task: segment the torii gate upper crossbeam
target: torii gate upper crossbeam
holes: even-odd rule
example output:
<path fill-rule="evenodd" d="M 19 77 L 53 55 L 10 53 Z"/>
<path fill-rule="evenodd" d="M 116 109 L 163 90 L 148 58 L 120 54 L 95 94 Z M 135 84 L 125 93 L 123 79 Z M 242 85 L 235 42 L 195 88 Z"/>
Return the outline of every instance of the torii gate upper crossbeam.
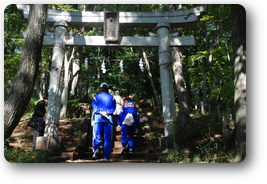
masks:
<path fill-rule="evenodd" d="M 119 12 L 119 20 L 120 28 L 155 28 L 158 23 L 161 22 L 169 23 L 171 27 L 176 27 L 174 28 L 192 26 L 197 22 L 204 12 L 207 6 L 200 6 L 195 8 L 184 10 L 175 11 L 155 12 Z M 104 12 L 100 12 L 84 11 L 81 12 L 77 11 L 65 11 L 48 9 L 47 14 L 46 25 L 52 27 L 53 27 L 55 22 L 59 20 L 65 21 L 70 27 L 103 27 L 104 19 Z M 28 5 L 18 4 L 17 7 L 26 20 L 27 21 L 29 16 L 30 6 Z"/>

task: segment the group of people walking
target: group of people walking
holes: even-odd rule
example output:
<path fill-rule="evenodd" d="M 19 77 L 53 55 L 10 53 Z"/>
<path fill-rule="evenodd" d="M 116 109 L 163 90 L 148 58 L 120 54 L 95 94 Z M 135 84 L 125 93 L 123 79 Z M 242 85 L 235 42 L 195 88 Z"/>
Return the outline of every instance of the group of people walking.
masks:
<path fill-rule="evenodd" d="M 112 142 L 113 126 L 117 122 L 118 130 L 121 131 L 122 139 L 121 141 L 123 149 L 121 154 L 124 154 L 126 151 L 126 146 L 128 141 L 129 153 L 133 153 L 133 134 L 138 132 L 138 130 L 140 123 L 140 117 L 138 111 L 134 107 L 134 102 L 130 98 L 123 100 L 121 96 L 119 95 L 119 91 L 116 91 L 114 97 L 108 93 L 108 83 L 101 83 L 99 93 L 95 95 L 92 101 L 93 113 L 92 119 L 93 123 L 92 122 L 93 128 L 93 154 L 92 158 L 97 159 L 100 152 L 100 145 L 102 141 L 101 137 L 103 132 L 104 143 L 103 160 L 106 161 L 110 161 L 110 158 L 112 146 Z M 116 122 L 113 122 L 114 119 Z"/>
<path fill-rule="evenodd" d="M 93 97 L 92 103 L 93 111 L 91 120 L 91 124 L 93 127 L 93 154 L 92 158 L 96 160 L 100 151 L 100 144 L 104 143 L 104 148 L 103 155 L 104 161 L 110 161 L 110 158 L 112 146 L 112 140 L 113 128 L 114 124 L 117 124 L 117 130 L 121 131 L 122 140 L 121 141 L 123 149 L 121 154 L 124 154 L 126 151 L 126 146 L 128 141 L 129 153 L 133 153 L 133 134 L 138 132 L 138 130 L 140 123 L 140 117 L 138 111 L 134 107 L 134 102 L 131 98 L 127 97 L 124 99 L 119 95 L 119 91 L 116 91 L 114 96 L 110 95 L 108 91 L 108 83 L 101 83 L 99 93 Z M 46 95 L 43 100 L 39 101 L 36 107 L 33 115 L 31 121 L 37 122 L 34 128 L 34 132 L 32 149 L 34 150 L 36 145 L 36 138 L 43 135 L 44 133 L 45 122 L 46 118 L 45 113 L 45 106 L 48 102 L 48 95 Z M 104 140 L 102 142 L 102 134 Z"/>

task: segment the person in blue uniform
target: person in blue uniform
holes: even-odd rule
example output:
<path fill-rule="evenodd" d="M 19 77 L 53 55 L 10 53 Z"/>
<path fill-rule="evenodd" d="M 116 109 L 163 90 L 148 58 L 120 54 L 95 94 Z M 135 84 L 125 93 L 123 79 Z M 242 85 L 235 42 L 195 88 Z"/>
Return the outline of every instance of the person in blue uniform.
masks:
<path fill-rule="evenodd" d="M 129 136 L 128 139 L 129 153 L 132 154 L 133 152 L 132 147 L 133 149 L 133 144 L 134 140 L 133 139 L 133 135 L 134 133 L 138 133 L 138 129 L 140 124 L 140 117 L 138 111 L 134 108 L 134 104 L 133 100 L 129 100 L 127 104 L 127 107 L 123 108 L 117 120 L 118 130 L 121 131 L 122 140 L 121 141 L 123 148 L 122 153 L 121 151 L 122 156 L 126 151 L 127 138 L 127 134 Z"/>
<path fill-rule="evenodd" d="M 92 158 L 96 160 L 100 151 L 101 135 L 102 130 L 104 133 L 104 150 L 103 155 L 104 161 L 110 161 L 110 158 L 112 146 L 112 137 L 113 123 L 112 116 L 116 108 L 116 101 L 113 96 L 108 93 L 108 84 L 106 83 L 101 83 L 99 92 L 98 94 L 94 96 L 92 103 L 93 110 L 95 115 L 94 116 L 93 137 L 93 153 L 94 151 Z"/>

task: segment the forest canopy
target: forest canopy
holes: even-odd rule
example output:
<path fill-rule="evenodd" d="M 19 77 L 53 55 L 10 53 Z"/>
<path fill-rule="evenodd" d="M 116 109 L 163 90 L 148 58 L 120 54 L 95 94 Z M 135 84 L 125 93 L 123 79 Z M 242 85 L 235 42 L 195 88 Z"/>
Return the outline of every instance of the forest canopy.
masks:
<path fill-rule="evenodd" d="M 188 91 L 189 99 L 191 108 L 205 97 L 206 104 L 210 104 L 214 109 L 218 104 L 224 109 L 233 109 L 234 86 L 233 79 L 233 56 L 231 34 L 231 16 L 230 5 L 207 5 L 205 14 L 195 26 L 176 29 L 179 34 L 178 36 L 194 36 L 195 40 L 195 47 L 181 47 L 182 59 L 182 68 Z M 99 84 L 104 81 L 111 85 L 114 90 L 120 90 L 123 97 L 133 93 L 138 97 L 155 101 L 155 97 L 148 74 L 146 65 L 144 65 L 144 72 L 142 72 L 139 66 L 140 59 L 144 60 L 142 52 L 142 48 L 108 47 L 99 48 L 95 47 L 81 47 L 74 52 L 81 52 L 77 61 L 78 72 L 75 74 L 78 76 L 77 87 L 68 87 L 74 91 L 69 90 L 70 95 L 73 99 L 88 100 L 98 91 Z M 12 84 L 19 65 L 21 55 L 25 37 L 26 21 L 23 19 L 14 5 L 10 5 L 5 8 L 4 37 L 4 49 L 5 53 L 4 72 L 4 96 L 6 97 Z M 149 4 L 93 4 L 82 4 L 72 5 L 54 4 L 47 7 L 51 9 L 73 11 L 125 11 L 138 12 L 161 11 L 169 11 L 169 5 L 157 4 L 153 5 Z M 48 91 L 49 79 L 49 74 L 51 65 L 52 47 L 43 47 L 39 73 L 38 75 L 40 91 L 43 95 Z M 154 83 L 159 95 L 161 91 L 158 58 L 158 48 L 147 48 L 146 53 Z M 156 28 L 131 29 L 120 28 L 120 36 L 146 36 L 150 33 L 156 33 Z M 88 36 L 93 35 L 103 35 L 103 28 L 75 28 L 72 27 L 67 30 L 71 33 L 75 31 L 77 36 L 82 35 Z M 66 50 L 68 61 L 71 56 L 73 48 L 67 46 Z M 186 4 L 181 7 L 183 10 L 200 6 L 195 4 L 191 5 Z M 105 65 L 106 73 L 102 73 L 100 69 L 103 62 Z M 47 27 L 46 32 L 54 32 L 54 27 Z M 70 81 L 75 77 L 71 71 Z M 122 60 L 123 71 L 122 74 L 120 64 Z M 175 94 L 176 102 L 178 104 L 178 96 Z M 72 64 L 69 70 L 76 66 Z M 85 61 L 87 57 L 88 62 Z"/>

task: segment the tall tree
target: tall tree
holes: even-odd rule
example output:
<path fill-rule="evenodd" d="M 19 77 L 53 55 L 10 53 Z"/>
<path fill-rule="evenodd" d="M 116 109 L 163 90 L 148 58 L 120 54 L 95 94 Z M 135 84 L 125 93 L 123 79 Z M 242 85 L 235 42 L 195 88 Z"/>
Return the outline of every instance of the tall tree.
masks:
<path fill-rule="evenodd" d="M 68 62 L 67 57 L 67 53 L 65 53 L 64 66 L 65 70 L 64 71 L 64 87 L 61 99 L 63 105 L 61 109 L 60 116 L 61 118 L 66 117 L 67 109 L 68 96 L 69 90 L 69 84 L 68 86 L 70 76 L 69 75 L 69 66 L 72 64 L 73 54 L 75 50 L 75 48 L 72 48 L 72 53 Z"/>
<path fill-rule="evenodd" d="M 243 161 L 246 155 L 246 13 L 244 7 L 240 5 L 231 5 L 232 30 L 232 41 L 234 56 L 234 75 L 235 93 L 234 97 L 235 109 L 236 134 L 236 150 L 235 155 L 234 162 L 239 162 Z"/>
<path fill-rule="evenodd" d="M 77 47 L 75 50 L 74 57 L 74 61 L 72 63 L 73 74 L 73 78 L 71 87 L 71 91 L 74 93 L 76 93 L 76 92 L 79 76 L 82 60 L 83 47 Z M 73 4 L 72 7 L 77 10 L 78 10 L 79 6 L 78 4 Z M 80 31 L 83 32 L 84 32 L 84 28 L 81 28 Z M 79 30 L 79 28 L 76 29 Z"/>
<path fill-rule="evenodd" d="M 24 35 L 26 28 L 26 23 L 25 21 L 19 13 L 15 4 L 11 4 L 6 7 L 4 14 L 4 68 L 4 87 L 5 85 L 4 94 L 5 99 L 11 88 L 13 81 L 14 83 L 15 76 L 19 67 L 21 56 L 21 52 L 17 52 L 23 49 L 24 41 Z"/>
<path fill-rule="evenodd" d="M 160 108 L 161 104 L 159 98 L 159 96 L 156 88 L 154 83 L 153 76 L 151 72 L 149 63 L 147 59 L 146 52 L 144 47 L 142 47 L 142 50 L 143 56 L 146 66 L 148 73 L 148 77 L 150 81 L 151 85 L 152 88 L 155 96 L 158 110 L 159 113 L 161 108 L 161 106 Z M 135 29 L 137 32 L 139 36 L 141 36 L 140 31 L 139 33 L 138 29 Z"/>
<path fill-rule="evenodd" d="M 177 90 L 178 94 L 179 106 L 178 123 L 179 123 L 184 126 L 190 122 L 191 120 L 189 113 L 189 110 L 187 92 L 186 83 L 183 70 L 183 66 L 182 57 L 181 59 L 182 54 L 179 48 L 177 47 L 172 47 L 171 50 L 171 56 L 173 64 L 173 71 L 175 79 L 175 83 Z M 168 11 L 175 11 L 177 5 L 172 4 L 168 6 L 170 7 L 170 10 Z M 174 33 L 177 32 L 177 29 L 171 28 L 170 33 Z M 182 5 L 178 5 L 178 10 L 182 9 Z M 180 33 L 180 28 L 179 31 Z"/>
<path fill-rule="evenodd" d="M 41 4 L 32 4 L 30 10 L 30 11 L 26 33 L 25 42 L 23 50 L 19 68 L 17 73 L 12 87 L 4 103 L 4 139 L 9 138 L 13 131 L 17 125 L 25 110 L 31 98 L 33 91 L 39 68 L 39 63 L 41 59 L 41 53 L 44 33 L 46 21 L 47 9 L 47 5 Z"/>

